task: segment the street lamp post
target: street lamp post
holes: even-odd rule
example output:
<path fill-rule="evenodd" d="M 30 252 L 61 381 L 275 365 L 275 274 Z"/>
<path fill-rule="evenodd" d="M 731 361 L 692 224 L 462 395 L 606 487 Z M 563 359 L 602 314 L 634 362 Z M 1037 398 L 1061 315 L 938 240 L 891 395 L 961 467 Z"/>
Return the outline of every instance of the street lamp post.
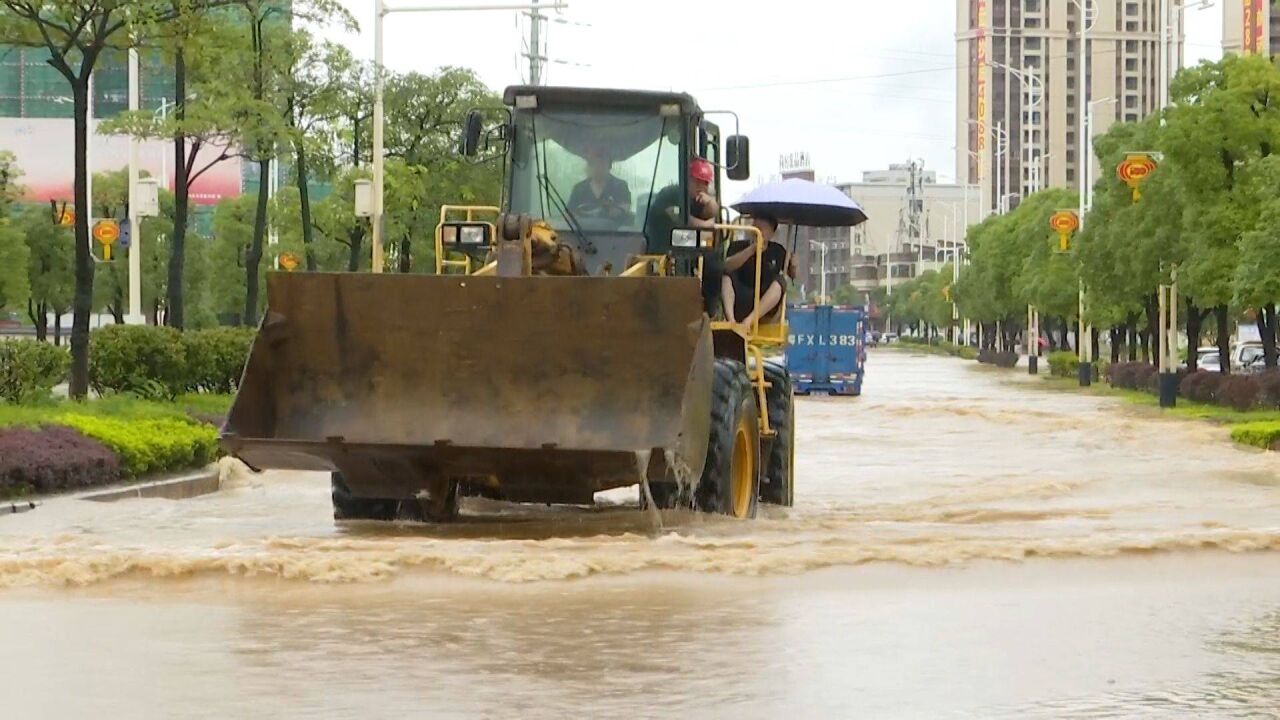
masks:
<path fill-rule="evenodd" d="M 1181 55 L 1179 54 L 1176 64 L 1171 56 L 1170 47 L 1175 24 L 1170 21 L 1174 18 L 1181 19 L 1181 14 L 1189 9 L 1204 10 L 1213 7 L 1215 0 L 1160 0 L 1160 32 L 1159 55 L 1160 66 L 1159 77 L 1159 106 L 1161 110 L 1169 105 L 1169 90 L 1171 77 L 1181 65 Z M 1180 26 L 1181 22 L 1175 23 Z"/>
<path fill-rule="evenodd" d="M 384 33 L 384 21 L 386 16 L 393 13 L 412 13 L 479 11 L 509 11 L 558 10 L 568 8 L 567 2 L 556 0 L 545 4 L 533 2 L 505 4 L 471 5 L 418 5 L 388 6 L 384 0 L 374 0 L 375 20 L 374 29 L 375 94 L 373 116 L 373 203 L 371 221 L 372 271 L 379 274 L 383 269 L 384 176 L 384 91 L 385 71 L 383 59 Z"/>
<path fill-rule="evenodd" d="M 820 251 L 820 297 L 819 304 L 830 304 L 827 298 L 827 245 L 825 241 L 817 241 L 810 239 L 809 242 L 811 246 L 816 246 Z"/>
<path fill-rule="evenodd" d="M 136 135 L 131 135 L 129 150 L 128 183 L 128 217 L 129 237 L 128 260 L 128 299 L 129 309 L 125 319 L 127 324 L 140 325 L 146 323 L 142 312 L 141 272 L 142 240 L 140 224 L 138 186 L 140 172 L 139 161 L 139 142 Z M 139 57 L 137 48 L 130 48 L 128 52 L 128 107 L 131 112 L 138 112 L 140 105 L 140 78 Z"/>
<path fill-rule="evenodd" d="M 995 184 L 996 198 L 996 214 L 1003 214 L 1004 195 L 1002 167 L 1003 159 L 1008 147 L 1008 134 L 1003 128 L 1002 122 L 998 122 L 989 128 L 996 145 L 996 165 Z M 983 202 L 982 219 L 986 217 L 990 210 Z M 969 125 L 978 125 L 977 120 L 967 120 Z M 971 155 L 976 154 L 972 151 L 968 151 Z M 980 194 L 983 189 L 980 185 Z"/>
<path fill-rule="evenodd" d="M 1090 124 L 1086 119 L 1087 109 L 1091 108 L 1088 98 L 1090 88 L 1088 34 L 1097 19 L 1098 9 L 1094 0 L 1071 0 L 1079 12 L 1079 35 L 1077 73 L 1078 124 L 1077 173 L 1080 187 L 1079 194 L 1078 231 L 1082 231 L 1088 206 L 1088 197 L 1091 175 L 1090 169 L 1092 148 L 1088 135 Z M 1078 383 L 1082 388 L 1091 385 L 1093 372 L 1090 343 L 1086 341 L 1087 328 L 1085 318 L 1085 290 L 1082 276 L 1079 281 L 1078 300 L 1077 349 L 1079 361 Z"/>
<path fill-rule="evenodd" d="M 1001 68 L 1018 79 L 1028 100 L 1025 112 L 1029 113 L 1030 119 L 1028 133 L 1030 142 L 1021 143 L 1020 148 L 1024 156 L 1025 163 L 1031 168 L 1033 183 L 1038 183 L 1038 165 L 1036 159 L 1039 144 L 1034 134 L 1039 128 L 1039 122 L 1035 120 L 1035 114 L 1043 101 L 1044 95 L 1044 82 L 1036 73 L 1018 69 L 1001 62 L 992 60 L 988 62 L 993 66 Z"/>

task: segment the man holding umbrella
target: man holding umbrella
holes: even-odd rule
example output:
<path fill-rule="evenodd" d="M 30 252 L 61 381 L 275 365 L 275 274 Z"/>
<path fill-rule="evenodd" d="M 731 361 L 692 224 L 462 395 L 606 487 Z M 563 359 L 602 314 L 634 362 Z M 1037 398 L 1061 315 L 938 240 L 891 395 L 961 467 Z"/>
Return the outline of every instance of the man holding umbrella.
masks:
<path fill-rule="evenodd" d="M 741 213 L 750 216 L 766 241 L 772 240 L 780 219 L 792 226 L 792 248 L 794 252 L 796 226 L 828 227 L 855 226 L 867 220 L 866 214 L 853 200 L 835 187 L 813 183 L 806 180 L 794 178 L 768 184 L 753 190 L 731 207 Z M 784 245 L 767 241 L 760 263 L 760 281 L 761 297 L 757 308 L 753 295 L 755 286 L 755 246 L 737 249 L 731 246 L 726 266 L 728 276 L 724 280 L 726 312 L 734 314 L 731 320 L 750 325 L 774 311 L 786 293 L 780 275 L 784 270 L 794 277 L 794 262 Z"/>

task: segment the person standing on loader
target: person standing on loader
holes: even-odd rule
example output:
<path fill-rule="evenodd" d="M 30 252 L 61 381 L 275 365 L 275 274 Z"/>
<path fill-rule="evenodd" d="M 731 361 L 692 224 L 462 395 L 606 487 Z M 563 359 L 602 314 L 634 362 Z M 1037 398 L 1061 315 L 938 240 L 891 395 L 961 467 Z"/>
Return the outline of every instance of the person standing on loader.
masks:
<path fill-rule="evenodd" d="M 671 249 L 671 231 L 683 225 L 683 202 L 679 186 L 674 184 L 668 186 L 653 196 L 645 223 L 646 253 L 653 255 L 666 255 Z M 721 208 L 710 190 L 716 174 L 713 165 L 705 159 L 696 158 L 689 165 L 688 182 L 689 226 L 699 228 L 713 227 Z M 709 316 L 715 317 L 719 300 L 718 289 L 724 272 L 722 259 L 713 256 L 704 261 L 702 288 L 705 309 Z"/>
<path fill-rule="evenodd" d="M 648 254 L 665 255 L 671 248 L 671 230 L 684 226 L 683 217 L 684 202 L 678 185 L 673 184 L 666 187 L 654 195 L 651 200 L 645 227 Z M 710 191 L 714 176 L 714 168 L 707 160 L 699 158 L 690 162 L 688 178 L 689 227 L 709 228 L 714 224 L 720 208 Z"/>

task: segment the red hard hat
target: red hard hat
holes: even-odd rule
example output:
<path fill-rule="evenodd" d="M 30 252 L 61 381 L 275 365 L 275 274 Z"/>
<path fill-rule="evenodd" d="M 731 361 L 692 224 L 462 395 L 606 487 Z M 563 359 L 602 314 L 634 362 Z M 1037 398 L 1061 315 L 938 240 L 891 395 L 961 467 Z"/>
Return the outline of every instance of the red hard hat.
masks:
<path fill-rule="evenodd" d="M 704 159 L 699 158 L 692 161 L 690 165 L 689 172 L 692 179 L 701 181 L 710 184 L 714 182 L 714 169 L 711 163 Z"/>

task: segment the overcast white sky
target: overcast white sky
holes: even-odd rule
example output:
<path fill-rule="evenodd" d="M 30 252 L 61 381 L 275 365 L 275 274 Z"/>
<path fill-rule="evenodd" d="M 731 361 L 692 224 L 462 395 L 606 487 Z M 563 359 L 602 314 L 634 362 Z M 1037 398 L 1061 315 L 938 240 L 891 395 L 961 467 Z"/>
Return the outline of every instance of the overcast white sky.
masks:
<path fill-rule="evenodd" d="M 549 84 L 687 91 L 706 109 L 736 109 L 752 142 L 753 177 L 775 174 L 780 153 L 809 151 L 819 179 L 860 180 L 861 172 L 918 157 L 947 180 L 954 177 L 955 74 L 954 67 L 955 0 L 788 0 L 770 3 L 735 0 L 568 0 L 570 7 L 557 16 L 572 24 L 550 24 L 549 55 L 567 64 L 551 64 L 544 80 Z M 496 90 L 524 80 L 528 62 L 518 56 L 526 23 L 515 12 L 393 14 L 387 19 L 385 52 L 388 68 L 429 72 L 443 64 L 471 67 Z M 1221 1 L 1211 10 L 1187 11 L 1188 63 L 1220 56 Z M 360 22 L 362 34 L 346 41 L 360 56 L 372 57 L 373 0 L 342 0 Z M 388 4 L 484 4 L 493 0 L 387 0 Z"/>

